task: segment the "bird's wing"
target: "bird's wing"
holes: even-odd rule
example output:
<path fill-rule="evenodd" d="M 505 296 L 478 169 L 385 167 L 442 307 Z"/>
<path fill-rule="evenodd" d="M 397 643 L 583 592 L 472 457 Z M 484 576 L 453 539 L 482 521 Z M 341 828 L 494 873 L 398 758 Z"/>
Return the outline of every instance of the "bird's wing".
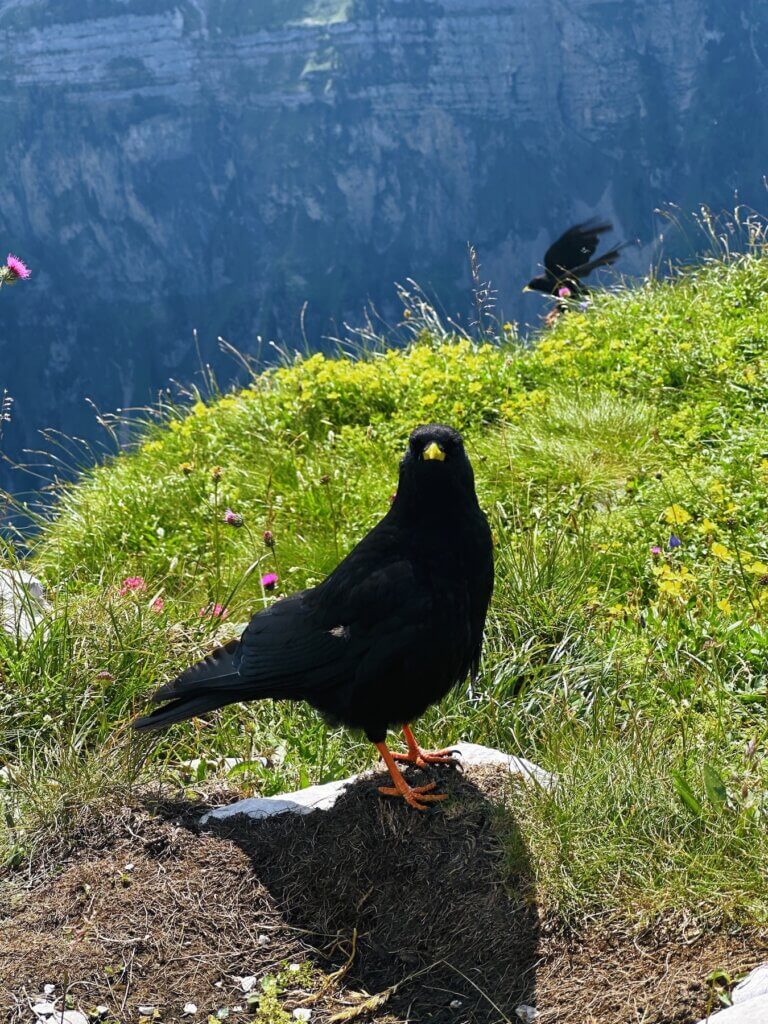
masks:
<path fill-rule="evenodd" d="M 545 253 L 544 260 L 545 269 L 555 277 L 561 276 L 564 271 L 571 271 L 589 262 L 599 243 L 599 236 L 611 230 L 611 223 L 591 220 L 571 227 L 554 242 Z"/>
<path fill-rule="evenodd" d="M 267 612 L 256 615 L 242 636 L 239 672 L 244 686 L 253 694 L 257 689 L 266 696 L 276 695 L 321 702 L 325 693 L 328 704 L 344 702 L 344 693 L 357 686 L 365 686 L 386 678 L 405 664 L 420 667 L 429 650 L 434 651 L 434 636 L 445 616 L 451 617 L 451 598 L 441 592 L 438 615 L 434 581 L 423 577 L 409 556 L 397 529 L 383 521 L 369 533 L 322 584 L 310 591 L 274 604 Z"/>
<path fill-rule="evenodd" d="M 259 696 L 301 699 L 309 689 L 321 689 L 345 673 L 350 654 L 347 634 L 326 625 L 318 615 L 315 591 L 305 591 L 279 601 L 253 617 L 241 638 L 237 666 L 240 686 L 244 689 L 243 699 Z"/>

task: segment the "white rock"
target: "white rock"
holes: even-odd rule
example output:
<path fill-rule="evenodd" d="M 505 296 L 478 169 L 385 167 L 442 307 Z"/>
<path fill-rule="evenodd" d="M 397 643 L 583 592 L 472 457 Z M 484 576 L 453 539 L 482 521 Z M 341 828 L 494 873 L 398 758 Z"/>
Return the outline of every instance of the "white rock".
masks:
<path fill-rule="evenodd" d="M 54 1018 L 55 1024 L 89 1024 L 88 1017 L 78 1010 L 68 1010 L 62 1014 L 56 1013 Z"/>
<path fill-rule="evenodd" d="M 32 1006 L 32 1011 L 38 1018 L 45 1019 L 51 1016 L 56 1012 L 56 1008 L 53 1003 L 46 1001 L 42 1001 Z"/>
<path fill-rule="evenodd" d="M 50 983 L 43 985 L 43 994 L 46 996 L 50 996 L 54 994 L 55 990 L 55 984 Z"/>
<path fill-rule="evenodd" d="M 540 1015 L 538 1009 L 526 1004 L 522 1004 L 516 1007 L 515 1013 L 524 1024 L 532 1024 Z"/>
<path fill-rule="evenodd" d="M 193 1015 L 197 1013 L 197 1007 L 195 1003 L 189 1002 L 184 1005 L 183 1012 L 186 1015 Z"/>
<path fill-rule="evenodd" d="M 732 1000 L 734 1005 L 742 1004 L 760 996 L 768 996 L 768 964 L 764 963 L 756 968 L 733 989 Z"/>
<path fill-rule="evenodd" d="M 0 627 L 11 636 L 27 639 L 41 620 L 50 610 L 50 606 L 46 600 L 42 583 L 35 577 L 24 570 L 0 569 Z"/>
<path fill-rule="evenodd" d="M 292 1015 L 297 1021 L 308 1022 L 312 1016 L 312 1011 L 308 1008 L 297 1008 L 293 1010 Z"/>
<path fill-rule="evenodd" d="M 139 1013 L 142 1015 L 153 1015 L 155 1008 L 153 1005 L 143 1005 L 138 1007 Z"/>
<path fill-rule="evenodd" d="M 734 1005 L 701 1020 L 698 1024 L 766 1024 L 768 1020 L 768 996 L 759 996 L 744 1003 Z"/>
<path fill-rule="evenodd" d="M 95 1009 L 96 1014 L 100 1017 L 104 1017 L 108 1014 L 109 1010 L 108 1006 L 104 1004 L 98 1004 Z"/>
<path fill-rule="evenodd" d="M 267 946 L 270 942 L 270 936 L 264 933 L 258 934 L 257 942 L 259 946 Z"/>
<path fill-rule="evenodd" d="M 244 993 L 250 992 L 254 987 L 257 981 L 257 976 L 244 976 L 237 979 L 241 988 Z"/>
<path fill-rule="evenodd" d="M 303 814 L 316 810 L 327 810 L 333 807 L 346 788 L 366 776 L 360 775 L 343 780 L 309 787 L 304 789 L 271 797 L 245 799 L 207 812 L 200 821 L 203 825 L 211 819 L 221 820 L 239 814 L 259 819 L 288 812 Z M 472 743 L 461 742 L 452 746 L 460 763 L 468 765 L 498 764 L 507 766 L 510 773 L 550 789 L 555 783 L 555 777 L 531 762 L 495 749 Z"/>

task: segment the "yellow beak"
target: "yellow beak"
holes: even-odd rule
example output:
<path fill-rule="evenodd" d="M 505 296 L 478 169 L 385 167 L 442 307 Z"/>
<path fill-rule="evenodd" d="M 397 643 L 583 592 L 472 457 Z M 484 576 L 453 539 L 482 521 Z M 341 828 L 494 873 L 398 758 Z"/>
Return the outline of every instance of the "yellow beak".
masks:
<path fill-rule="evenodd" d="M 534 290 L 527 285 L 522 289 L 522 293 L 530 292 Z"/>
<path fill-rule="evenodd" d="M 431 442 L 424 450 L 422 455 L 423 459 L 429 461 L 433 460 L 444 461 L 446 456 L 443 451 L 436 442 Z"/>

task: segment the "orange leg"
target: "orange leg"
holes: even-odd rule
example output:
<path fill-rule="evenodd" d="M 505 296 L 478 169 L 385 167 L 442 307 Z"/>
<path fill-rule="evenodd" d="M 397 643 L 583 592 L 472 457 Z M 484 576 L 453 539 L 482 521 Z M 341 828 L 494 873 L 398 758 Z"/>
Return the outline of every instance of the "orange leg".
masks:
<path fill-rule="evenodd" d="M 418 810 L 427 810 L 430 803 L 436 802 L 446 799 L 446 794 L 434 794 L 430 792 L 437 784 L 433 782 L 423 786 L 412 787 L 407 783 L 385 743 L 381 742 L 375 744 L 381 755 L 393 781 L 393 787 L 379 787 L 379 791 L 382 795 L 402 797 L 410 806 Z"/>
<path fill-rule="evenodd" d="M 446 749 L 430 753 L 423 750 L 417 742 L 410 728 L 406 725 L 402 728 L 408 748 L 408 753 L 393 753 L 394 760 L 407 762 L 423 768 L 430 764 L 446 764 L 454 762 L 453 751 Z"/>

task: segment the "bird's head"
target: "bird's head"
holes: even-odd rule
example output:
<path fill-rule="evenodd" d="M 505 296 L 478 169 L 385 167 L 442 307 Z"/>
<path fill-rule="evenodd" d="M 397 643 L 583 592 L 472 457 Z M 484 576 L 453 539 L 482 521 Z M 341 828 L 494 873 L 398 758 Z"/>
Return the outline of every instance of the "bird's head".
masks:
<path fill-rule="evenodd" d="M 522 290 L 524 292 L 534 291 L 549 292 L 551 287 L 551 282 L 548 281 L 547 277 L 543 275 L 540 275 L 533 278 L 526 284 Z"/>
<path fill-rule="evenodd" d="M 427 505 L 432 498 L 443 501 L 451 500 L 451 496 L 470 495 L 475 499 L 473 470 L 465 451 L 461 435 L 451 427 L 435 424 L 416 427 L 410 435 L 408 446 L 400 466 L 400 479 L 398 487 L 398 502 L 414 500 Z"/>

